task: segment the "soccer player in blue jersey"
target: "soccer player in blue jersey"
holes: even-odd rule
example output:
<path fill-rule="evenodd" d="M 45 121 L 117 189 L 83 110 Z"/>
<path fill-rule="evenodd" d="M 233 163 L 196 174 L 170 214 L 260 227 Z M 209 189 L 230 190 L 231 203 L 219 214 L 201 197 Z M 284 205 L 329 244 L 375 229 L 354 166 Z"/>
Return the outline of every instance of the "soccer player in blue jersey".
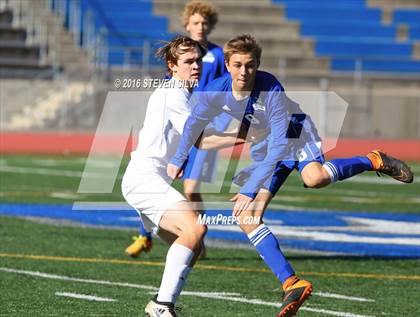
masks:
<path fill-rule="evenodd" d="M 208 36 L 217 23 L 218 14 L 212 5 L 206 2 L 192 1 L 186 4 L 182 13 L 182 23 L 185 29 L 189 34 L 190 38 L 199 42 L 199 43 L 208 50 L 202 60 L 202 71 L 198 86 L 193 91 L 202 91 L 207 84 L 216 78 L 227 73 L 224 61 L 223 49 L 220 47 L 208 41 Z M 189 160 L 184 169 L 183 178 L 183 184 L 185 197 L 196 206 L 197 211 L 201 209 L 202 198 L 200 192 L 200 184 L 202 181 L 207 182 L 211 182 L 216 166 L 217 154 L 217 150 L 201 150 L 193 146 L 189 155 Z M 135 257 L 139 256 L 143 251 L 149 252 L 152 247 L 152 238 L 151 233 L 147 232 L 141 224 L 138 236 L 133 237 L 133 243 L 125 249 L 126 254 Z M 224 113 L 212 120 L 213 127 L 216 131 L 223 132 L 226 130 L 232 118 Z M 205 247 L 202 248 L 202 256 L 204 257 L 206 253 Z"/>
<path fill-rule="evenodd" d="M 212 5 L 206 2 L 192 1 L 185 5 L 182 17 L 182 23 L 192 39 L 198 41 L 203 47 L 207 48 L 207 52 L 202 61 L 203 65 L 202 73 L 197 87 L 193 92 L 203 91 L 205 86 L 213 80 L 227 73 L 224 61 L 223 49 L 207 40 L 208 36 L 217 23 L 217 13 Z M 193 146 L 189 155 L 189 160 L 185 167 L 183 175 L 184 195 L 192 202 L 196 202 L 197 207 L 202 200 L 199 190 L 201 181 L 210 182 L 212 178 L 215 167 L 217 151 L 212 151 L 200 150 Z M 212 120 L 213 127 L 218 131 L 222 132 L 225 131 L 230 122 L 230 116 L 223 114 Z"/>
<path fill-rule="evenodd" d="M 345 159 L 334 159 L 326 163 L 320 147 L 320 139 L 310 118 L 300 110 L 299 106 L 286 97 L 282 86 L 272 74 L 257 70 L 260 63 L 261 49 L 252 36 L 244 35 L 230 40 L 224 47 L 225 60 L 229 74 L 215 80 L 207 86 L 184 126 L 183 135 L 177 152 L 170 161 L 167 168 L 168 177 L 175 178 L 182 172 L 181 168 L 187 158 L 190 149 L 212 118 L 224 112 L 241 121 L 246 128 L 267 128 L 267 138 L 251 147 L 251 153 L 254 163 L 239 173 L 233 180 L 241 186 L 240 192 L 232 198 L 234 202 L 233 215 L 237 217 L 239 225 L 256 248 L 261 257 L 279 280 L 284 290 L 283 300 L 278 317 L 294 316 L 300 307 L 312 292 L 312 285 L 309 281 L 298 279 L 294 270 L 283 254 L 275 237 L 261 219 L 269 203 L 293 169 L 298 169 L 306 187 L 315 188 L 322 187 L 338 180 L 343 180 L 364 171 L 376 171 L 385 173 L 402 182 L 412 182 L 413 175 L 407 165 L 378 151 L 373 151 L 366 156 L 361 156 Z M 246 224 L 241 220 L 249 217 L 258 217 L 261 221 L 257 224 Z"/>

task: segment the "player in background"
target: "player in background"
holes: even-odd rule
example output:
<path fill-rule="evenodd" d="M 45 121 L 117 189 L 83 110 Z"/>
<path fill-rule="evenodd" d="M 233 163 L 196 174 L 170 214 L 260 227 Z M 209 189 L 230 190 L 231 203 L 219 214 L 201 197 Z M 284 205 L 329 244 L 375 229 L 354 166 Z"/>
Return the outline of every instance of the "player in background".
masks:
<path fill-rule="evenodd" d="M 207 227 L 199 223 L 198 218 L 199 213 L 194 209 L 184 196 L 171 186 L 172 180 L 167 176 L 166 169 L 170 157 L 175 153 L 186 121 L 191 112 L 190 98 L 194 81 L 198 81 L 201 70 L 201 60 L 205 52 L 198 42 L 182 35 L 158 50 L 157 55 L 164 60 L 171 74 L 168 85 L 164 84 L 153 92 L 148 102 L 144 124 L 139 134 L 139 141 L 136 150 L 131 153 L 131 159 L 124 174 L 121 187 L 123 195 L 127 202 L 138 211 L 144 225 L 149 232 L 154 231 L 165 241 L 170 245 L 166 258 L 166 263 L 160 287 L 157 295 L 146 305 L 145 314 L 150 317 L 176 317 L 175 303 L 200 252 Z M 236 136 L 227 133 L 204 137 L 202 146 L 207 149 L 231 146 L 244 143 L 246 139 L 238 140 Z"/>
<path fill-rule="evenodd" d="M 199 42 L 207 51 L 202 60 L 202 71 L 198 86 L 194 88 L 194 91 L 202 91 L 207 84 L 216 78 L 227 73 L 224 61 L 223 52 L 222 48 L 208 41 L 208 36 L 217 24 L 218 15 L 214 7 L 210 3 L 199 1 L 191 1 L 186 4 L 182 13 L 182 24 L 189 35 L 189 37 Z M 217 150 L 201 150 L 193 146 L 190 153 L 188 162 L 185 167 L 183 175 L 183 187 L 185 197 L 191 202 L 195 203 L 197 210 L 202 210 L 202 198 L 200 194 L 200 184 L 202 181 L 207 182 L 211 182 L 216 168 L 217 154 Z M 125 253 L 130 256 L 135 257 L 139 256 L 143 251 L 148 252 L 152 249 L 152 236 L 141 223 L 139 231 L 139 235 L 133 237 L 133 243 L 125 249 Z M 218 131 L 222 132 L 226 130 L 231 120 L 230 116 L 223 114 L 212 120 L 213 127 Z M 206 253 L 205 248 L 203 248 L 202 258 Z"/>
<path fill-rule="evenodd" d="M 230 40 L 224 47 L 225 60 L 229 74 L 216 79 L 206 87 L 206 91 L 199 99 L 185 125 L 179 148 L 168 164 L 167 171 L 169 177 L 176 178 L 189 152 L 190 147 L 213 117 L 225 112 L 243 122 L 245 126 L 257 128 L 267 127 L 267 138 L 251 147 L 251 153 L 254 163 L 239 173 L 234 179 L 241 187 L 240 191 L 230 200 L 234 201 L 233 215 L 241 220 L 250 217 L 259 217 L 260 224 L 246 224 L 240 220 L 240 226 L 267 265 L 281 282 L 284 293 L 282 305 L 278 317 L 294 316 L 300 307 L 312 292 L 313 286 L 309 281 L 298 279 L 294 270 L 283 254 L 276 238 L 262 220 L 267 206 L 291 172 L 296 168 L 300 173 L 304 184 L 311 188 L 323 187 L 338 180 L 343 180 L 365 171 L 375 171 L 383 173 L 403 182 L 412 182 L 413 175 L 405 163 L 390 157 L 379 151 L 372 151 L 366 156 L 338 159 L 325 162 L 317 132 L 309 116 L 303 114 L 299 106 L 286 97 L 282 86 L 272 74 L 257 70 L 260 63 L 261 49 L 254 39 L 247 34 Z M 296 134 L 301 135 L 295 143 Z M 294 155 L 299 149 L 299 156 Z"/>

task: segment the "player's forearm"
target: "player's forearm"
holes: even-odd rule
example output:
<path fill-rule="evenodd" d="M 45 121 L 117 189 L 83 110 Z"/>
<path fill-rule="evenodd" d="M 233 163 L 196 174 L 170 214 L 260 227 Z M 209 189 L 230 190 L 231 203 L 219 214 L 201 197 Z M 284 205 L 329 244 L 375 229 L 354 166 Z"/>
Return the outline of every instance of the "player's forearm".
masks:
<path fill-rule="evenodd" d="M 175 155 L 171 158 L 170 162 L 174 165 L 179 167 L 183 165 L 188 156 L 188 154 L 193 144 L 199 139 L 200 135 L 204 129 L 208 122 L 197 120 L 191 116 L 190 116 L 185 124 L 183 134 L 179 144 L 178 149 Z"/>
<path fill-rule="evenodd" d="M 227 134 L 219 135 L 213 135 L 205 137 L 202 139 L 199 148 L 205 150 L 215 150 L 233 146 L 245 143 L 244 139 L 237 138 L 237 135 L 232 133 L 225 133 Z"/>

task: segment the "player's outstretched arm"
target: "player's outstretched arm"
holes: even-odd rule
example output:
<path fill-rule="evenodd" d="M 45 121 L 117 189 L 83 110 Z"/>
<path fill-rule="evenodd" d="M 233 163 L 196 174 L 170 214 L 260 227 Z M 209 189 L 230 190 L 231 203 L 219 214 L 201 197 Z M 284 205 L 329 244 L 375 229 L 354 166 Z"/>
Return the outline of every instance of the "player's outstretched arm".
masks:
<path fill-rule="evenodd" d="M 172 179 L 174 179 L 182 177 L 183 173 L 183 172 L 182 168 L 175 165 L 171 163 L 170 162 L 167 166 L 167 175 Z"/>
<path fill-rule="evenodd" d="M 267 137 L 267 129 L 256 129 L 250 128 L 246 136 L 246 138 L 238 135 L 239 133 L 238 129 L 228 132 L 221 133 L 217 133 L 203 137 L 200 142 L 197 142 L 196 146 L 204 150 L 216 150 L 241 144 L 248 143 L 254 144 L 258 143 Z"/>

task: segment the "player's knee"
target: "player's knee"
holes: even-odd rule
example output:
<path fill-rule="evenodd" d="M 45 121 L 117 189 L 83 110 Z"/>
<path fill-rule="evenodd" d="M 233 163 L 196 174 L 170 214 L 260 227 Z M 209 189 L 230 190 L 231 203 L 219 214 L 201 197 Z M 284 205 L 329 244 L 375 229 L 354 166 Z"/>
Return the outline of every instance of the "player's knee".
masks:
<path fill-rule="evenodd" d="M 191 233 L 192 233 L 197 241 L 202 240 L 205 236 L 208 230 L 207 225 L 201 224 L 197 224 L 193 229 Z"/>
<path fill-rule="evenodd" d="M 202 201 L 202 199 L 200 193 L 190 192 L 186 192 L 184 193 L 188 201 L 193 202 L 198 202 Z"/>
<path fill-rule="evenodd" d="M 308 188 L 319 188 L 324 186 L 325 184 L 325 178 L 323 174 L 319 172 L 314 172 L 312 173 L 308 173 L 304 175 L 302 175 L 303 180 L 305 184 Z"/>

